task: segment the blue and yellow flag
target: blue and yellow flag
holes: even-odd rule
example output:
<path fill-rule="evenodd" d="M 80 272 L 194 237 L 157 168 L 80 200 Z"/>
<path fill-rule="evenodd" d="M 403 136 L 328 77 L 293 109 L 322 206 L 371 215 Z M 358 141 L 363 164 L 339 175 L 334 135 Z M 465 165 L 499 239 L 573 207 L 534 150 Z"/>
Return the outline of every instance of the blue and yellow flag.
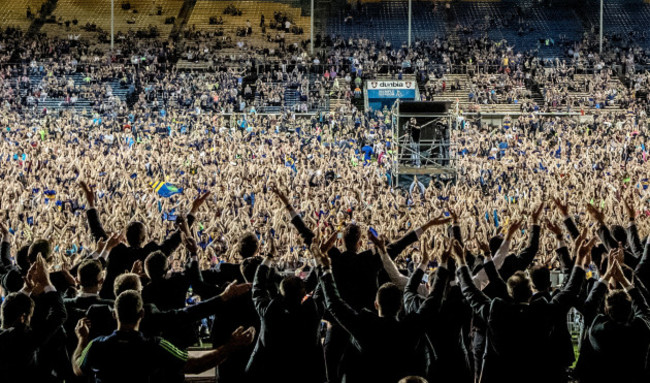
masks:
<path fill-rule="evenodd" d="M 154 183 L 150 183 L 150 185 L 160 196 L 164 198 L 168 198 L 175 194 L 183 193 L 183 188 L 179 188 L 175 186 L 168 183 L 161 181 L 159 181 Z"/>

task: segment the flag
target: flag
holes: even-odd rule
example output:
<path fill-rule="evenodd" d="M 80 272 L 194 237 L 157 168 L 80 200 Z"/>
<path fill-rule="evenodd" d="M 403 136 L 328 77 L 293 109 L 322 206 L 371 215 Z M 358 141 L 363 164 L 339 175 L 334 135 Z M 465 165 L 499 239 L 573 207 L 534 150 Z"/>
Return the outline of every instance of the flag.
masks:
<path fill-rule="evenodd" d="M 183 193 L 183 188 L 179 188 L 171 184 L 160 181 L 154 183 L 150 183 L 150 185 L 160 196 L 164 198 L 168 198 L 175 194 Z"/>

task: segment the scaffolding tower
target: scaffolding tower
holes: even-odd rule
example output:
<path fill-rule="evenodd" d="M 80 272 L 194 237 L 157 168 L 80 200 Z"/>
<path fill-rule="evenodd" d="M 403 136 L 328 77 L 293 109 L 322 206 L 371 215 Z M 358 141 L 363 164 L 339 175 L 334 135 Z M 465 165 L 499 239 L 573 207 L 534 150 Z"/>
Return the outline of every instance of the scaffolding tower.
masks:
<path fill-rule="evenodd" d="M 454 121 L 454 114 L 449 102 L 408 102 L 398 100 L 393 106 L 392 132 L 393 152 L 391 168 L 391 179 L 394 187 L 412 182 L 414 176 L 418 176 L 418 179 L 429 178 L 433 181 L 444 182 L 455 182 L 457 174 L 456 167 L 456 159 L 451 148 L 451 132 Z M 412 122 L 419 127 L 419 134 L 414 136 Z"/>

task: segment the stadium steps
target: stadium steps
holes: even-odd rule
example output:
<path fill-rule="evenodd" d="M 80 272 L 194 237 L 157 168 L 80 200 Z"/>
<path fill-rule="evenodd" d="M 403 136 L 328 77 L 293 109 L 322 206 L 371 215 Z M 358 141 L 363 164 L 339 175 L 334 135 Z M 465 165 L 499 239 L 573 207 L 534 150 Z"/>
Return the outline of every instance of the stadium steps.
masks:
<path fill-rule="evenodd" d="M 284 103 L 285 107 L 289 108 L 293 108 L 296 105 L 300 103 L 300 96 L 297 89 L 292 87 L 288 87 L 285 89 L 284 96 Z"/>
<path fill-rule="evenodd" d="M 0 24 L 3 28 L 12 27 L 27 32 L 34 21 L 27 18 L 27 14 L 26 11 L 28 6 L 35 19 L 42 6 L 47 0 L 5 0 L 0 7 Z"/>
<path fill-rule="evenodd" d="M 540 87 L 536 82 L 535 84 L 529 88 L 532 94 L 532 99 L 535 104 L 540 106 L 544 105 L 544 98 Z"/>
<path fill-rule="evenodd" d="M 170 34 L 170 38 L 176 39 L 180 36 L 188 22 L 196 4 L 197 0 L 184 0 L 183 4 L 175 21 L 174 26 Z"/>

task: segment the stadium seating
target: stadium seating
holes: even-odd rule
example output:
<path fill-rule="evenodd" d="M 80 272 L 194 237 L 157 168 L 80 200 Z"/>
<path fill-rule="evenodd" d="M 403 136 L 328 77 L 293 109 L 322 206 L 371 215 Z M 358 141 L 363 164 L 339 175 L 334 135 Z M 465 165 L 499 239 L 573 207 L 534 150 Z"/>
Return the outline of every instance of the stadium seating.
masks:
<path fill-rule="evenodd" d="M 0 26 L 5 27 L 14 27 L 23 30 L 27 30 L 32 23 L 32 20 L 27 17 L 27 11 L 28 7 L 33 15 L 36 16 L 41 7 L 47 0 L 5 0 L 0 7 Z"/>
<path fill-rule="evenodd" d="M 115 18 L 115 32 L 125 33 L 129 31 L 145 30 L 154 25 L 163 39 L 169 36 L 174 24 L 165 24 L 166 19 L 177 17 L 182 6 L 184 0 L 116 0 L 114 12 Z M 92 36 L 97 33 L 82 30 L 87 24 L 93 24 L 106 32 L 110 32 L 111 20 L 111 1 L 60 0 L 59 0 L 53 14 L 56 23 L 47 23 L 43 26 L 42 31 L 51 34 L 66 35 L 70 33 L 84 37 Z M 125 4 L 131 5 L 128 9 L 122 9 Z M 77 20 L 76 26 L 72 21 Z"/>
<path fill-rule="evenodd" d="M 247 20 L 251 23 L 253 32 L 249 38 L 255 39 L 259 46 L 264 46 L 265 35 L 261 33 L 260 24 L 261 15 L 265 16 L 266 33 L 275 36 L 276 30 L 269 28 L 269 24 L 273 18 L 274 13 L 280 12 L 288 16 L 292 25 L 303 29 L 303 34 L 299 35 L 290 33 L 285 34 L 286 43 L 292 43 L 308 39 L 310 31 L 310 18 L 301 14 L 301 9 L 284 3 L 265 1 L 224 1 L 198 0 L 187 23 L 187 27 L 199 31 L 208 32 L 222 30 L 226 36 L 235 37 L 238 29 L 244 26 Z M 241 16 L 236 16 L 224 14 L 224 9 L 233 5 L 241 12 Z M 223 24 L 218 25 L 210 24 L 210 17 L 223 18 Z"/>

